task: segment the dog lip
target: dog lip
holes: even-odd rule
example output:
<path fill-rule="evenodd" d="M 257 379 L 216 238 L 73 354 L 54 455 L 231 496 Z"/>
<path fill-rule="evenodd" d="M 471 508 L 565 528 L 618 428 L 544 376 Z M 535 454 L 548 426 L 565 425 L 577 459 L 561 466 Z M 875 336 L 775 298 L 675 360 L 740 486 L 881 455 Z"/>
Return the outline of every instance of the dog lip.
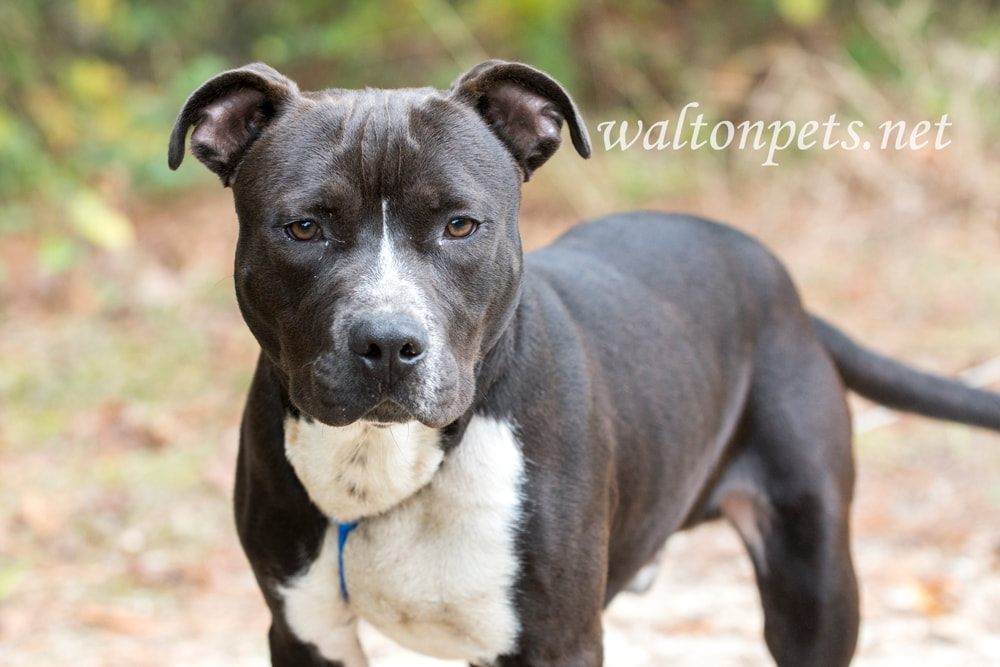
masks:
<path fill-rule="evenodd" d="M 429 409 L 416 406 L 411 395 L 398 387 L 393 391 L 386 391 L 381 386 L 357 387 L 350 392 L 329 382 L 327 376 L 313 374 L 308 383 L 299 386 L 306 390 L 301 392 L 292 391 L 292 401 L 302 414 L 328 425 L 340 427 L 362 422 L 376 427 L 385 428 L 398 424 L 417 421 L 431 428 L 439 428 L 452 422 L 459 416 L 448 402 L 440 405 L 435 404 Z"/>
<path fill-rule="evenodd" d="M 304 416 L 330 426 L 337 427 L 347 426 L 360 420 L 369 407 L 353 405 L 347 402 L 337 400 L 323 392 L 311 392 L 299 393 L 292 391 L 289 396 L 290 401 L 299 413 Z"/>
<path fill-rule="evenodd" d="M 414 416 L 409 409 L 390 399 L 386 399 L 374 406 L 363 415 L 362 419 L 374 425 L 386 427 L 398 423 L 405 423 L 413 420 Z"/>
<path fill-rule="evenodd" d="M 368 396 L 366 400 L 341 400 L 324 392 L 319 392 L 302 397 L 298 400 L 292 399 L 292 403 L 300 413 L 327 425 L 338 427 L 348 426 L 357 422 L 363 422 L 374 427 L 387 428 L 396 424 L 411 422 L 415 420 L 426 424 L 424 416 L 417 410 L 404 402 L 385 397 L 375 396 Z"/>

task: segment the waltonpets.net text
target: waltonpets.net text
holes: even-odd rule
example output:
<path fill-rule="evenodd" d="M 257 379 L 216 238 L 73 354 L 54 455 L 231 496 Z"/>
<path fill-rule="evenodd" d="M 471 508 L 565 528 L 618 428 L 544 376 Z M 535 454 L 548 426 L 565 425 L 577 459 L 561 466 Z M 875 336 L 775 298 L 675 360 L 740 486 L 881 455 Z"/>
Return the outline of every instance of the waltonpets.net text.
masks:
<path fill-rule="evenodd" d="M 823 122 L 812 120 L 799 124 L 794 121 L 743 121 L 737 124 L 727 120 L 719 121 L 710 127 L 700 112 L 690 122 L 688 118 L 700 104 L 693 102 L 683 106 L 671 133 L 671 120 L 663 120 L 644 126 L 643 121 L 603 121 L 596 126 L 603 138 L 605 150 L 610 151 L 616 147 L 623 151 L 637 145 L 646 150 L 684 149 L 698 150 L 706 147 L 722 151 L 732 146 L 741 150 L 766 151 L 766 158 L 761 164 L 765 166 L 778 166 L 777 154 L 794 146 L 801 151 L 817 148 L 824 150 L 869 150 L 876 148 L 883 150 L 920 150 L 930 145 L 939 150 L 949 145 L 952 140 L 945 140 L 945 130 L 952 125 L 945 113 L 935 122 L 924 120 L 908 126 L 906 121 L 886 121 L 877 126 L 879 131 L 876 142 L 862 138 L 864 123 L 858 119 L 842 124 L 833 113 Z"/>

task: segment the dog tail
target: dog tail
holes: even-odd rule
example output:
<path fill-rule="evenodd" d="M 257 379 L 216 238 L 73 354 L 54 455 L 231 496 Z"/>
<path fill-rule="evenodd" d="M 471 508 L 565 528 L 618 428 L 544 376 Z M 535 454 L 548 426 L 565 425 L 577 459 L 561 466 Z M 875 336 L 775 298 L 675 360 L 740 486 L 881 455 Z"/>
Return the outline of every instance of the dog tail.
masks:
<path fill-rule="evenodd" d="M 916 370 L 897 361 L 864 348 L 824 320 L 814 316 L 812 320 L 815 331 L 834 362 L 842 379 L 848 388 L 867 398 L 892 409 L 920 414 L 929 417 L 972 425 L 1000 431 L 1000 394 L 970 387 L 958 381 Z"/>

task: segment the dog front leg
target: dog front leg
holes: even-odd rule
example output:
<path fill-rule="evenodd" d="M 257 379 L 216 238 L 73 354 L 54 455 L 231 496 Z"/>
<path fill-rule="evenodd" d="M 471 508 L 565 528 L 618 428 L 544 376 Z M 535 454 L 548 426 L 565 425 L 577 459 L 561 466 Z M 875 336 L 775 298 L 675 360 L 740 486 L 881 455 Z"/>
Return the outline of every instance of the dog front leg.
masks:
<path fill-rule="evenodd" d="M 495 667 L 601 667 L 603 663 L 603 650 L 600 617 L 595 622 L 596 626 L 595 630 L 590 631 L 583 637 L 578 637 L 578 642 L 571 646 L 564 641 L 564 637 L 556 637 L 546 634 L 529 632 L 522 635 L 521 650 L 517 655 L 500 657 Z"/>
<path fill-rule="evenodd" d="M 603 663 L 603 637 L 602 618 L 606 589 L 607 554 L 606 517 L 591 513 L 575 520 L 566 515 L 550 514 L 549 518 L 537 513 L 529 522 L 530 528 L 522 538 L 526 544 L 535 545 L 523 554 L 522 571 L 516 596 L 520 627 L 516 654 L 500 657 L 496 667 L 600 667 Z M 595 504 L 599 507 L 608 507 L 606 499 L 599 494 L 594 494 L 598 499 Z"/>
<path fill-rule="evenodd" d="M 284 432 L 285 410 L 269 361 L 262 354 L 251 388 L 244 416 L 234 494 L 235 519 L 242 546 L 272 615 L 269 642 L 272 664 L 278 667 L 367 667 L 368 663 L 361 649 L 357 635 L 357 621 L 341 591 L 338 552 L 338 532 L 331 523 L 312 503 L 284 455 Z"/>
<path fill-rule="evenodd" d="M 268 634 L 271 662 L 274 667 L 367 667 L 368 663 L 362 652 L 357 640 L 356 623 L 352 623 L 347 627 L 331 632 L 326 639 L 325 644 L 335 643 L 348 648 L 350 652 L 337 659 L 328 659 L 316 645 L 302 641 L 290 630 L 282 618 L 275 616 Z"/>

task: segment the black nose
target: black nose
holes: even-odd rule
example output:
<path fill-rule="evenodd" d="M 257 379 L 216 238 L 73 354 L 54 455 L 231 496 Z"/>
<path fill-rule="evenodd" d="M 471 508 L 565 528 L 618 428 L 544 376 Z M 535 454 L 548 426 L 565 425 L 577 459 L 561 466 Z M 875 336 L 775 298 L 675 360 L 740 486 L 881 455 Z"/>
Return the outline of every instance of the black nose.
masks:
<path fill-rule="evenodd" d="M 387 314 L 363 318 L 351 326 L 348 335 L 348 348 L 360 361 L 366 372 L 387 382 L 398 381 L 408 374 L 424 357 L 427 346 L 426 332 L 422 326 L 411 317 Z"/>

